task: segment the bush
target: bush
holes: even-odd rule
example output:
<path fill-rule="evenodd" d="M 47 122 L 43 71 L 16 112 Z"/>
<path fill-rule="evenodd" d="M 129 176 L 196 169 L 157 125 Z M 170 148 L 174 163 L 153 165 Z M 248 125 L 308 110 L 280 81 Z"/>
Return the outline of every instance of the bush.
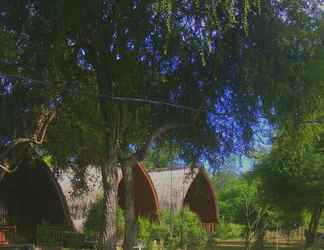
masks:
<path fill-rule="evenodd" d="M 42 224 L 38 225 L 37 230 L 37 243 L 41 245 L 48 246 L 56 246 L 61 244 L 61 242 L 57 242 L 53 236 L 53 234 L 51 228 L 48 223 L 44 222 Z"/>
<path fill-rule="evenodd" d="M 139 228 L 138 237 L 139 241 L 143 242 L 145 245 L 147 249 L 153 249 L 153 242 L 156 240 L 162 240 L 166 238 L 168 233 L 169 227 L 164 223 L 159 223 L 151 222 L 149 219 L 145 218 L 139 218 Z"/>
<path fill-rule="evenodd" d="M 160 222 L 153 222 L 145 218 L 139 218 L 139 233 L 138 238 L 145 244 L 146 249 L 153 250 L 153 241 L 159 240 L 164 242 L 167 249 L 174 249 L 187 247 L 187 249 L 194 249 L 199 250 L 205 247 L 208 240 L 208 233 L 202 228 L 201 223 L 197 215 L 185 208 L 177 213 L 173 214 L 169 212 L 164 212 L 161 217 Z M 103 225 L 103 200 L 100 196 L 95 204 L 93 204 L 89 210 L 84 226 L 85 235 L 91 238 L 95 237 L 100 231 Z M 119 239 L 123 239 L 124 233 L 124 224 L 125 222 L 122 210 L 118 207 L 117 216 L 117 231 Z"/>
<path fill-rule="evenodd" d="M 175 214 L 171 214 L 170 212 L 165 212 L 162 214 L 160 223 L 155 223 L 143 218 L 139 219 L 139 239 L 144 242 L 148 249 L 152 249 L 152 244 L 154 240 L 163 240 L 165 243 L 165 247 L 168 249 L 184 248 L 185 245 L 189 249 L 203 249 L 206 245 L 208 238 L 208 234 L 202 227 L 199 218 L 193 213 L 189 209 L 185 209 Z"/>
<path fill-rule="evenodd" d="M 62 227 L 63 228 L 50 226 L 48 223 L 43 222 L 42 224 L 38 225 L 37 230 L 37 244 L 48 247 L 60 247 L 64 246 L 71 247 L 79 250 L 83 243 L 84 239 L 82 234 L 71 231 L 71 229 Z"/>
<path fill-rule="evenodd" d="M 98 197 L 97 201 L 93 204 L 91 206 L 87 214 L 87 216 L 86 220 L 84 224 L 84 229 L 85 235 L 89 238 L 94 238 L 101 232 L 103 225 L 103 199 L 102 197 Z M 117 212 L 117 238 L 122 239 L 124 235 L 124 226 L 125 222 L 122 209 L 118 207 Z"/>
<path fill-rule="evenodd" d="M 216 237 L 216 238 L 224 240 L 229 240 L 240 239 L 242 235 L 243 231 L 243 230 L 242 226 L 238 224 L 228 223 L 221 223 L 217 226 Z"/>

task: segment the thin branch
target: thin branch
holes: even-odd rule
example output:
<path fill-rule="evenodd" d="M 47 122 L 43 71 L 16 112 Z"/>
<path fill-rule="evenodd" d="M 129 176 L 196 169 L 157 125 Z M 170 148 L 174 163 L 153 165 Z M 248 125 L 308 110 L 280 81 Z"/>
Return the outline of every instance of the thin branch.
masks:
<path fill-rule="evenodd" d="M 18 169 L 18 167 L 16 167 L 13 169 L 12 170 L 0 164 L 0 169 L 1 169 L 7 173 L 11 174 L 17 171 Z"/>
<path fill-rule="evenodd" d="M 44 111 L 42 112 L 38 121 L 36 129 L 33 137 L 36 144 L 42 144 L 44 141 L 46 134 L 48 128 L 50 124 L 54 119 L 56 116 L 56 110 L 51 110 L 53 111 Z"/>
<path fill-rule="evenodd" d="M 31 138 L 19 138 L 15 140 L 7 146 L 5 150 L 0 154 L 0 159 L 2 159 L 6 157 L 6 155 L 10 153 L 17 146 L 22 144 L 39 145 L 43 144 L 46 134 L 48 128 L 50 124 L 54 119 L 56 116 L 56 110 L 52 110 L 50 111 L 43 111 L 40 115 L 34 134 Z"/>
<path fill-rule="evenodd" d="M 16 140 L 15 140 L 11 143 L 7 147 L 0 155 L 0 159 L 6 158 L 5 157 L 6 155 L 10 153 L 13 149 L 19 145 L 24 144 L 32 143 L 33 141 L 32 139 L 28 138 L 20 138 Z"/>

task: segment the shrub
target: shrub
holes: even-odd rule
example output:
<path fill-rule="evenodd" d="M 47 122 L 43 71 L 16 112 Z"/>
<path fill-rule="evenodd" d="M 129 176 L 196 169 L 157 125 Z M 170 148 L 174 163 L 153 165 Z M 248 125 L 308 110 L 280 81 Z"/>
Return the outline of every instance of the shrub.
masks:
<path fill-rule="evenodd" d="M 216 238 L 224 240 L 227 240 L 232 239 L 232 240 L 236 239 L 240 239 L 242 235 L 243 231 L 243 230 L 242 226 L 238 224 L 228 223 L 221 223 L 217 226 L 216 237 Z"/>
<path fill-rule="evenodd" d="M 143 242 L 145 245 L 147 249 L 153 249 L 153 242 L 156 240 L 161 240 L 165 239 L 168 233 L 168 226 L 164 223 L 159 223 L 153 222 L 146 218 L 139 218 L 139 228 L 138 237 L 139 241 Z"/>
<path fill-rule="evenodd" d="M 143 218 L 139 219 L 139 239 L 144 242 L 148 249 L 152 249 L 152 242 L 155 240 L 163 240 L 167 249 L 184 248 L 185 245 L 189 249 L 203 249 L 207 242 L 208 238 L 208 234 L 202 227 L 199 218 L 193 213 L 188 210 L 190 209 L 185 209 L 175 214 L 169 212 L 165 212 L 162 214 L 160 223 L 155 223 Z"/>
<path fill-rule="evenodd" d="M 41 245 L 48 246 L 56 246 L 61 244 L 61 243 L 56 241 L 51 231 L 51 228 L 48 223 L 44 222 L 42 224 L 38 225 L 37 230 L 37 243 Z"/>
<path fill-rule="evenodd" d="M 93 238 L 97 236 L 101 231 L 103 226 L 103 199 L 100 195 L 95 203 L 92 204 L 88 211 L 86 220 L 84 224 L 84 229 L 85 235 L 89 238 Z M 122 209 L 118 207 L 117 212 L 117 235 L 119 239 L 122 239 L 124 234 L 124 226 L 125 222 Z"/>

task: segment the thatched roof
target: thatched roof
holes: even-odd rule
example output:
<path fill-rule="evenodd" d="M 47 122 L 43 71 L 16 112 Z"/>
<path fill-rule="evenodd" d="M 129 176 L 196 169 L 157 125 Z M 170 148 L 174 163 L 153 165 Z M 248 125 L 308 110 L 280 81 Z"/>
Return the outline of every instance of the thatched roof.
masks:
<path fill-rule="evenodd" d="M 188 168 L 182 169 L 159 169 L 148 172 L 143 165 L 139 163 L 135 172 L 135 207 L 137 215 L 149 217 L 156 220 L 161 210 L 169 209 L 176 211 L 187 205 L 200 216 L 202 222 L 211 223 L 216 223 L 218 219 L 218 210 L 216 197 L 208 176 L 202 169 L 195 168 L 193 169 Z M 68 204 L 74 225 L 77 230 L 82 230 L 89 209 L 102 193 L 101 178 L 101 174 L 99 168 L 89 167 L 87 175 L 87 183 L 90 190 L 79 196 L 73 196 L 73 188 L 71 180 L 73 176 L 71 172 L 67 172 L 59 178 L 59 182 L 62 188 Z M 118 189 L 119 203 L 123 208 L 124 197 L 122 175 L 119 169 L 119 187 Z"/>
<path fill-rule="evenodd" d="M 74 229 L 65 197 L 60 186 L 57 181 L 52 172 L 45 162 L 40 159 L 29 159 L 22 164 L 16 172 L 5 177 L 0 184 L 0 203 L 2 203 L 3 209 L 8 209 L 8 219 L 9 223 L 14 223 L 19 234 L 19 240 L 31 242 L 35 242 L 35 238 L 37 226 L 45 222 L 51 226 L 68 228 L 72 230 Z"/>
<path fill-rule="evenodd" d="M 218 223 L 218 203 L 216 197 L 215 192 L 208 176 L 203 169 L 197 168 L 192 169 L 188 168 L 176 169 L 170 168 L 168 169 L 159 169 L 151 171 L 149 173 L 153 182 L 158 195 L 161 209 L 171 210 L 175 212 L 178 211 L 185 206 L 189 206 L 190 209 L 198 214 L 203 223 Z"/>
<path fill-rule="evenodd" d="M 103 194 L 102 186 L 101 173 L 99 169 L 94 167 L 88 167 L 86 175 L 86 183 L 90 190 L 79 195 L 75 196 L 73 190 L 72 180 L 73 176 L 72 171 L 67 171 L 59 178 L 59 182 L 62 188 L 68 203 L 71 215 L 74 225 L 79 231 L 83 231 L 83 226 L 87 216 L 88 211 L 92 204 L 96 202 L 99 196 Z M 154 220 L 158 219 L 159 204 L 156 191 L 155 191 L 153 183 L 144 166 L 140 162 L 135 169 L 135 207 L 137 215 L 148 217 Z M 123 209 L 123 203 L 125 199 L 124 186 L 121 170 L 119 168 L 118 175 L 118 192 L 119 204 Z"/>
<path fill-rule="evenodd" d="M 66 197 L 60 185 L 52 172 L 49 168 L 47 164 L 43 161 L 38 161 L 40 165 L 42 165 L 44 173 L 45 171 L 49 179 L 56 191 L 64 214 L 66 218 L 66 221 L 69 227 L 75 230 L 76 229 L 70 215 L 69 210 L 69 209 Z"/>
<path fill-rule="evenodd" d="M 149 174 L 152 180 L 158 195 L 159 200 L 160 204 L 160 208 L 163 210 L 168 210 L 177 211 L 183 207 L 183 202 L 190 186 L 192 182 L 198 173 L 198 169 L 192 169 L 188 168 L 180 169 L 171 169 L 160 169 L 149 171 Z"/>
<path fill-rule="evenodd" d="M 86 182 L 89 189 L 81 194 L 75 195 L 73 186 L 72 182 L 73 176 L 73 171 L 68 171 L 64 172 L 58 179 L 60 185 L 66 198 L 70 213 L 74 226 L 78 231 L 82 231 L 83 227 L 88 211 L 92 204 L 96 202 L 99 196 L 102 192 L 102 185 L 101 174 L 98 168 L 92 167 L 88 167 L 86 175 Z"/>

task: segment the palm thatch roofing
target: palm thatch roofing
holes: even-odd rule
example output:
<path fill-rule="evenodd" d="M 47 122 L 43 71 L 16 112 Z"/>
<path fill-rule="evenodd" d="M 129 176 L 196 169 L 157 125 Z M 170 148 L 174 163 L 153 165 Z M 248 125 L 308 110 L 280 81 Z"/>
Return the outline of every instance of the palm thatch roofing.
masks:
<path fill-rule="evenodd" d="M 98 200 L 99 196 L 102 192 L 102 188 L 101 173 L 97 168 L 91 167 L 87 169 L 86 178 L 86 183 L 89 189 L 85 191 L 76 195 L 74 191 L 73 180 L 74 175 L 72 171 L 68 171 L 64 172 L 60 177 L 59 175 L 58 181 L 61 187 L 68 204 L 69 209 L 71 218 L 74 226 L 78 231 L 82 231 L 85 220 L 87 216 L 88 211 L 92 205 Z"/>
<path fill-rule="evenodd" d="M 186 168 L 178 169 L 168 168 L 166 169 L 158 169 L 148 172 L 151 178 L 159 198 L 160 206 L 161 210 L 170 210 L 174 212 L 178 211 L 185 206 L 187 206 L 198 215 L 203 223 L 218 223 L 219 214 L 216 196 L 214 189 L 208 176 L 202 168 Z"/>

